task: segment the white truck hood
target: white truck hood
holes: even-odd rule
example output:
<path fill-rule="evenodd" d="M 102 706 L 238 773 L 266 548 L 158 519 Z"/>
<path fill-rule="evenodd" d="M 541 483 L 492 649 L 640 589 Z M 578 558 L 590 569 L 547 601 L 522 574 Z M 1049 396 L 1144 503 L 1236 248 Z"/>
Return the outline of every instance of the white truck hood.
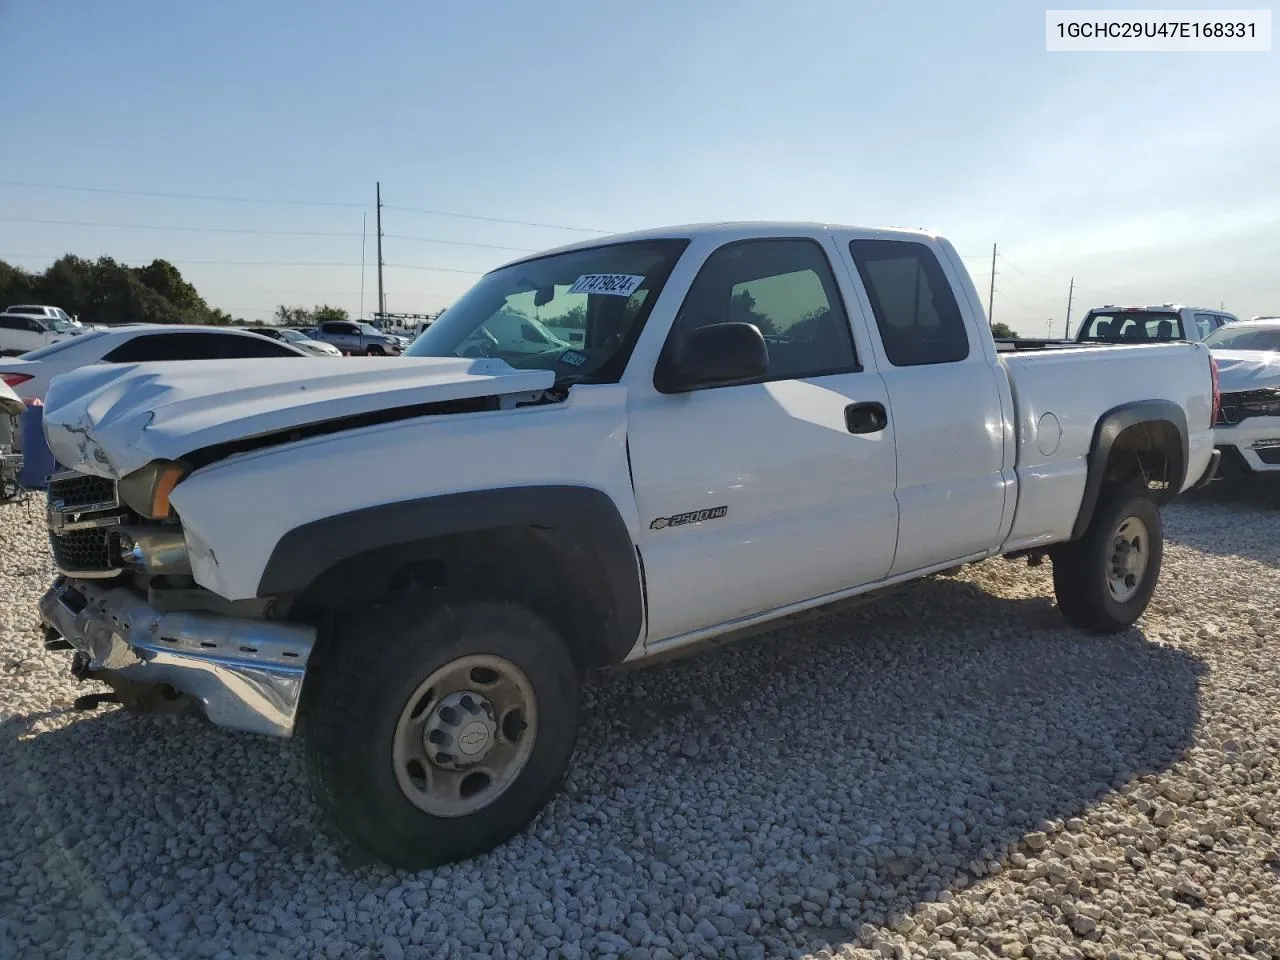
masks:
<path fill-rule="evenodd" d="M 156 459 L 176 459 L 201 448 L 361 414 L 428 403 L 546 390 L 555 383 L 552 371 L 515 369 L 496 359 L 414 358 L 314 358 L 219 360 L 88 366 L 53 378 L 46 396 L 42 425 L 51 450 L 62 467 L 117 479 Z"/>
<path fill-rule="evenodd" d="M 1280 385 L 1280 353 L 1271 351 L 1239 350 L 1213 350 L 1212 355 L 1218 364 L 1221 390 L 1225 392 L 1233 392 Z"/>

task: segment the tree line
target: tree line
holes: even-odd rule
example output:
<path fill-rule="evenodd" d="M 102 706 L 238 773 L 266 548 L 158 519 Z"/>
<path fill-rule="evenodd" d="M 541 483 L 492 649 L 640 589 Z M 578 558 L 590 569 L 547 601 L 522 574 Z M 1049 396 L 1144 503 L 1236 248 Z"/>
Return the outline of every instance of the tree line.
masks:
<path fill-rule="evenodd" d="M 209 305 L 173 264 L 163 259 L 156 259 L 146 266 L 132 267 L 105 256 L 92 260 L 68 254 L 58 259 L 42 272 L 33 272 L 0 260 L 0 308 L 20 304 L 46 304 L 60 307 L 86 324 L 117 324 L 129 322 L 229 325 L 246 325 L 250 322 Z"/>

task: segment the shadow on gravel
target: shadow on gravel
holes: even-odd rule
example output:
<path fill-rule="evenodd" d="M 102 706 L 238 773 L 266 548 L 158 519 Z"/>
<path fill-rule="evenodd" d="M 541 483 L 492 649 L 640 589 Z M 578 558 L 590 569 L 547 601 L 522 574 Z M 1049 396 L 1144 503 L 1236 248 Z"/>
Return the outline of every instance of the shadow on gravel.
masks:
<path fill-rule="evenodd" d="M 497 855 L 454 867 L 431 894 L 431 903 L 478 918 L 468 892 L 500 875 L 523 899 L 564 898 L 596 916 L 618 909 L 615 932 L 628 934 L 628 910 L 657 920 L 710 905 L 725 956 L 774 955 L 851 941 L 862 923 L 908 924 L 914 907 L 985 873 L 1043 821 L 1071 817 L 1135 778 L 1164 771 L 1189 747 L 1197 720 L 1198 660 L 1177 649 L 1150 644 L 1136 631 L 1101 639 L 1062 627 L 1048 599 L 1002 600 L 963 580 L 931 579 L 861 608 L 599 683 L 587 691 L 582 734 L 567 787 L 534 826 Z M 263 950 L 286 943 L 279 913 L 336 909 L 354 931 L 353 902 L 385 897 L 407 877 L 379 867 L 344 869 L 309 797 L 295 744 L 226 733 L 191 721 L 133 718 L 107 711 L 46 734 L 27 735 L 22 717 L 0 724 L 1 818 L 26 838 L 0 883 L 0 919 L 15 937 L 23 924 L 10 908 L 19 876 L 41 871 L 65 889 L 57 916 L 78 912 L 91 944 L 107 929 L 121 955 L 169 955 L 175 940 L 198 936 L 197 922 L 165 907 L 175 895 L 206 898 L 210 917 L 231 917 Z M 363 942 L 374 952 L 385 929 Z"/>
<path fill-rule="evenodd" d="M 1250 523 L 1250 516 L 1271 520 L 1280 509 L 1280 476 L 1243 475 L 1218 478 L 1203 490 L 1187 494 L 1167 510 L 1172 519 L 1165 534 L 1173 541 L 1210 554 L 1242 557 L 1272 566 L 1280 566 L 1280 545 L 1271 534 L 1269 526 L 1255 529 Z M 1230 537 L 1222 535 L 1225 527 L 1234 527 Z"/>

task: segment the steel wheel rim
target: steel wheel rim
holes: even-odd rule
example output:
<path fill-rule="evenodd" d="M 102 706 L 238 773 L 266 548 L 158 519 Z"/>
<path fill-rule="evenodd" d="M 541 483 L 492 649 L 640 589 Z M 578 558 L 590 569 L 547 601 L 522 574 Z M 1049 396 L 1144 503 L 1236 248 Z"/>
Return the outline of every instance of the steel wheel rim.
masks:
<path fill-rule="evenodd" d="M 1127 517 L 1118 525 L 1112 538 L 1111 549 L 1107 562 L 1106 577 L 1107 586 L 1111 596 L 1116 602 L 1123 603 L 1132 599 L 1140 589 L 1150 562 L 1150 552 L 1151 548 L 1149 531 L 1144 521 L 1136 517 Z"/>
<path fill-rule="evenodd" d="M 433 671 L 414 691 L 405 704 L 398 719 L 394 735 L 392 760 L 397 782 L 406 798 L 426 814 L 449 818 L 465 816 L 488 806 L 504 794 L 526 766 L 536 739 L 538 714 L 532 683 L 519 667 L 502 657 L 481 654 L 458 658 Z"/>

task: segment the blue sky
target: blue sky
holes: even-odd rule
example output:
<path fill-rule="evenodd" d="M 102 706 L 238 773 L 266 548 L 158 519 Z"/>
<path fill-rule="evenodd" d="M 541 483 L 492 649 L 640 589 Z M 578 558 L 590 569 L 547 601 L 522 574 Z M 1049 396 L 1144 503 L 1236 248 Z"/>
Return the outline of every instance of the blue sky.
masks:
<path fill-rule="evenodd" d="M 992 241 L 1001 246 L 994 314 L 1025 334 L 1044 333 L 1046 318 L 1063 318 L 1069 277 L 1078 279 L 1077 308 L 1108 301 L 1223 302 L 1238 314 L 1280 313 L 1280 67 L 1276 54 L 1049 54 L 1044 51 L 1044 5 L 1015 3 L 656 0 L 634 5 L 594 2 L 484 3 L 223 0 L 213 4 L 0 1 L 0 77 L 6 144 L 0 160 L 0 257 L 36 269 L 63 252 L 128 260 L 172 259 L 215 306 L 258 320 L 280 303 L 360 305 L 361 213 L 367 211 L 372 265 L 375 180 L 389 205 L 612 231 L 715 219 L 775 218 L 932 227 L 956 241 L 985 296 Z M 587 237 L 589 233 L 449 217 L 384 209 L 388 309 L 423 312 L 448 304 L 482 271 L 518 253 Z M 336 204 L 219 202 L 21 187 L 13 182 Z M 167 230 L 20 222 L 13 218 L 171 227 Z M 365 312 L 375 309 L 373 266 L 365 271 Z M 410 240 L 403 236 L 504 246 L 512 251 Z M 213 229 L 344 234 L 328 236 L 217 232 Z"/>

